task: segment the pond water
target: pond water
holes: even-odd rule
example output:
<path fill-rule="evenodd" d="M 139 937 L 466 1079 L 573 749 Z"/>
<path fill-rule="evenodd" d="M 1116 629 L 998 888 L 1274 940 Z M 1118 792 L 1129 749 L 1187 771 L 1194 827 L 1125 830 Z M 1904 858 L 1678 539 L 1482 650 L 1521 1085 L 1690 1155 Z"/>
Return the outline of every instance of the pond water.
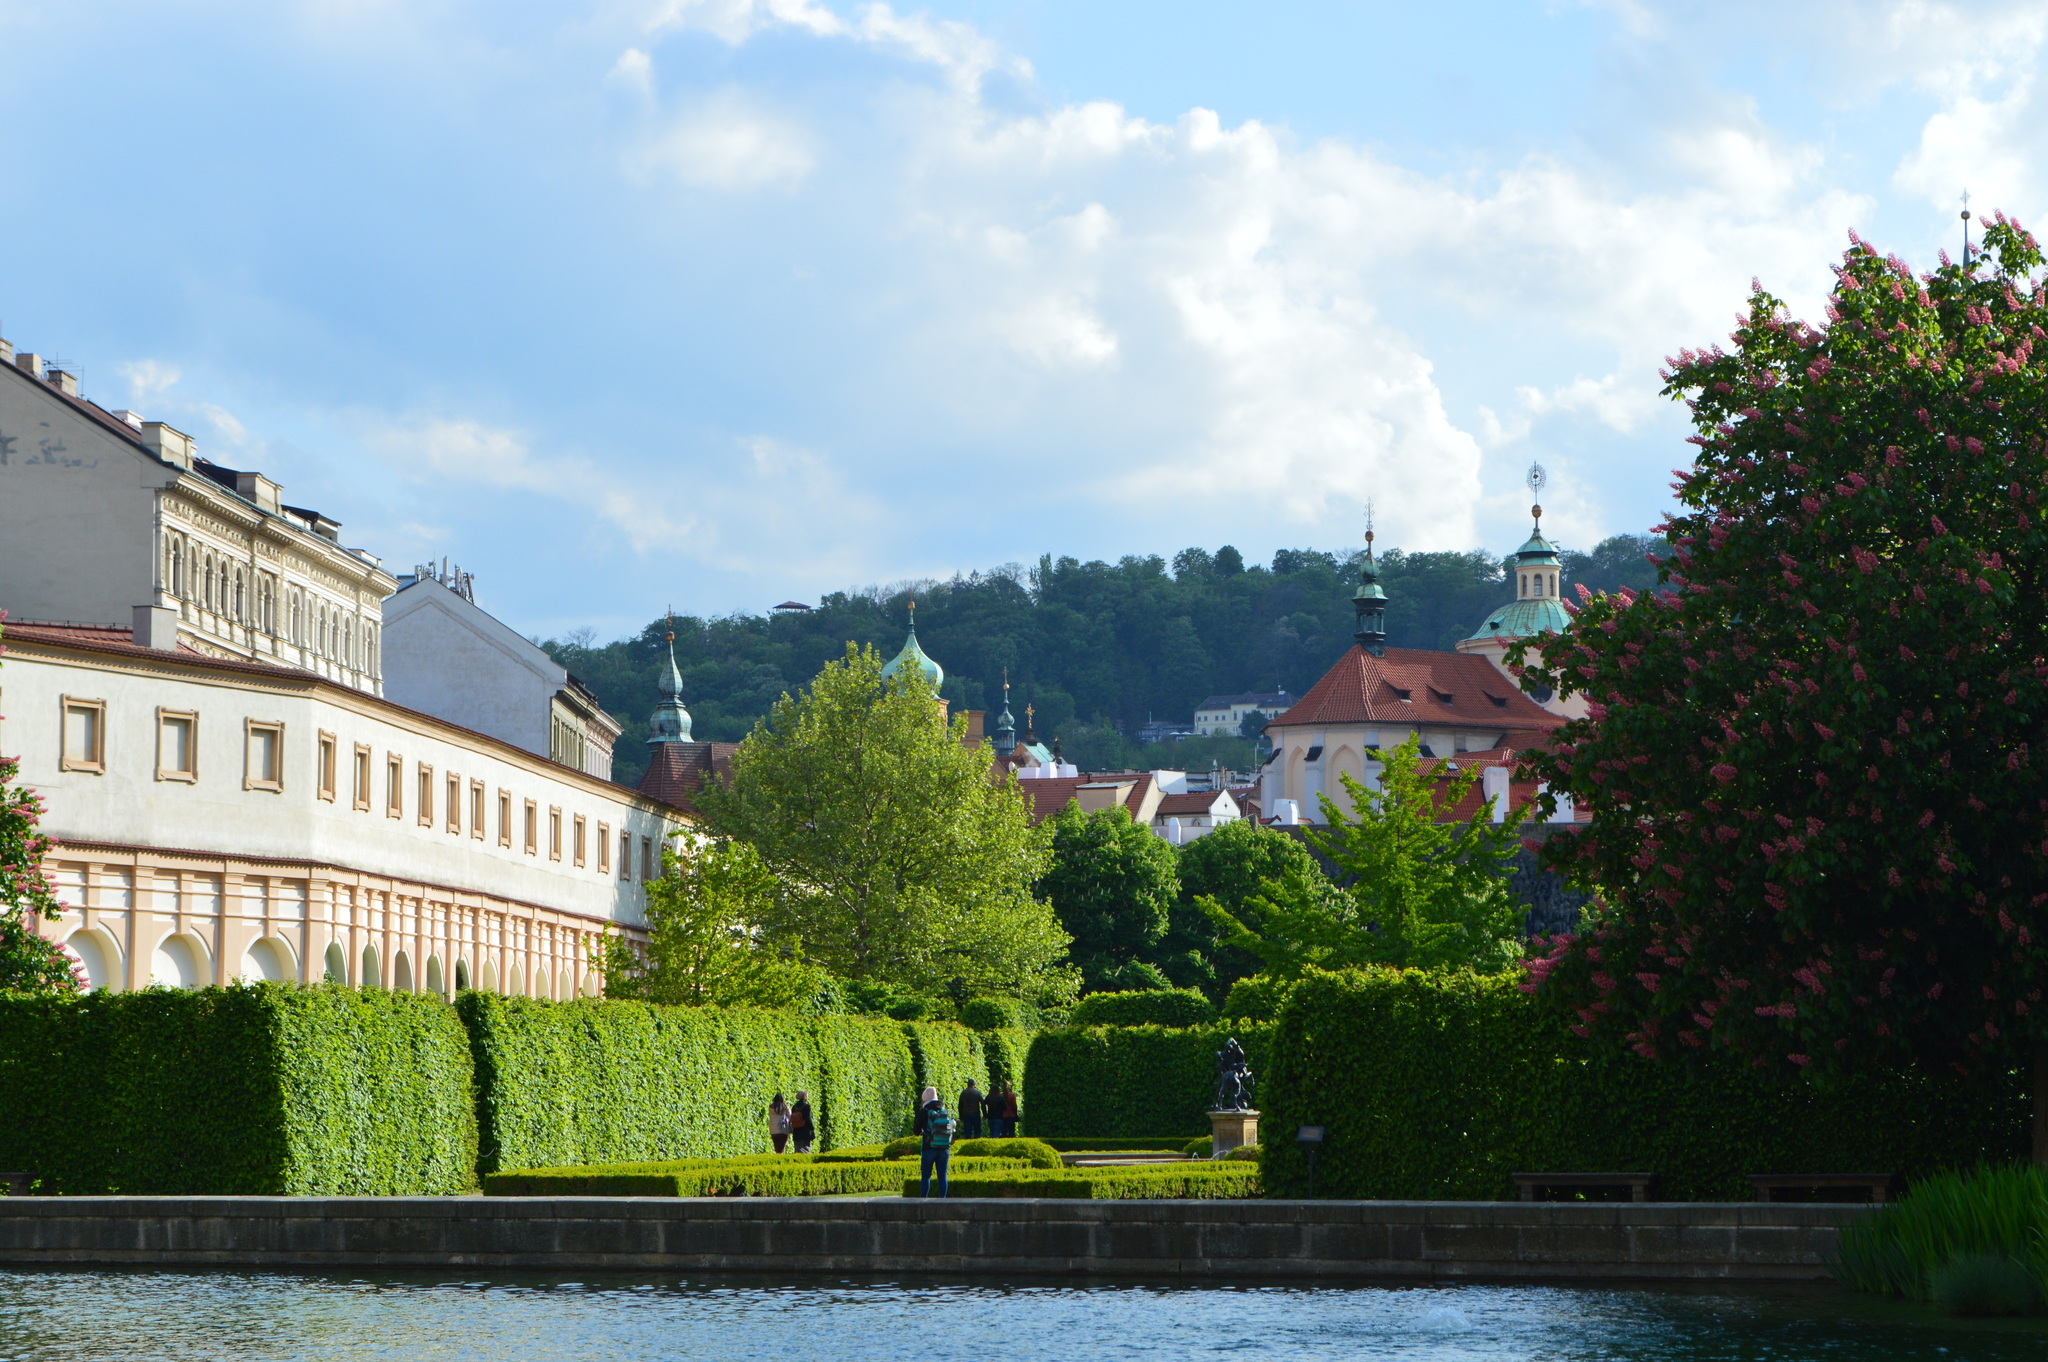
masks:
<path fill-rule="evenodd" d="M 999 1285 L 934 1280 L 725 1277 L 576 1279 L 505 1275 L 472 1280 L 415 1274 L 0 1270 L 0 1360 L 187 1359 L 221 1362 L 385 1358 L 550 1362 L 569 1359 L 805 1362 L 987 1358 L 988 1362 L 1082 1362 L 1202 1358 L 1365 1359 L 1653 1362 L 1846 1362 L 1908 1358 L 1979 1362 L 2048 1358 L 2048 1322 L 1962 1322 L 1830 1290 L 1671 1289 L 1532 1287 L 1176 1287 L 1028 1282 Z"/>

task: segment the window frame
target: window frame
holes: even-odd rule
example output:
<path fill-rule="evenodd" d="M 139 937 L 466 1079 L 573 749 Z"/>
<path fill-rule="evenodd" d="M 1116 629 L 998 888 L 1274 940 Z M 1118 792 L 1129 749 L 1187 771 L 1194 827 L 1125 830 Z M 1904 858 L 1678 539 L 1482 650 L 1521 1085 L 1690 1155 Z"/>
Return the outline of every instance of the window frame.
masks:
<path fill-rule="evenodd" d="M 484 781 L 472 779 L 469 784 L 469 795 L 471 822 L 471 837 L 476 840 L 484 840 L 486 836 L 486 810 L 487 788 Z"/>
<path fill-rule="evenodd" d="M 640 840 L 641 846 L 641 878 L 642 884 L 656 877 L 653 872 L 654 861 L 653 846 L 653 838 L 643 835 Z"/>
<path fill-rule="evenodd" d="M 595 847 L 597 852 L 596 872 L 602 875 L 609 875 L 611 862 L 610 841 L 611 830 L 608 824 L 601 821 L 596 823 Z"/>
<path fill-rule="evenodd" d="M 531 857 L 539 854 L 539 807 L 536 800 L 528 799 L 524 801 L 524 852 Z"/>
<path fill-rule="evenodd" d="M 633 862 L 633 835 L 629 828 L 621 827 L 619 834 L 620 839 L 619 856 L 619 878 L 622 883 L 631 883 Z"/>
<path fill-rule="evenodd" d="M 435 769 L 431 764 L 420 762 L 417 766 L 416 782 L 418 787 L 416 797 L 418 801 L 417 820 L 419 826 L 431 829 L 435 826 L 434 811 L 434 783 Z"/>
<path fill-rule="evenodd" d="M 462 822 L 463 814 L 463 795 L 464 785 L 461 777 L 453 771 L 446 773 L 446 783 L 447 804 L 445 830 L 452 835 L 460 835 L 463 830 Z"/>
<path fill-rule="evenodd" d="M 107 727 L 107 702 L 103 699 L 87 698 L 66 694 L 60 698 L 59 771 L 88 773 L 102 775 L 106 773 Z M 71 717 L 74 711 L 92 714 L 93 751 L 90 758 L 72 758 L 69 740 Z"/>
<path fill-rule="evenodd" d="M 498 791 L 499 817 L 498 845 L 509 849 L 514 845 L 513 830 L 513 804 L 511 792 L 501 787 Z"/>
<path fill-rule="evenodd" d="M 583 868 L 587 861 L 587 823 L 584 815 L 574 815 L 572 819 L 571 838 L 571 860 L 574 867 Z"/>
<path fill-rule="evenodd" d="M 386 817 L 392 819 L 402 819 L 404 815 L 405 760 L 400 753 L 386 751 L 387 790 L 386 795 Z"/>
<path fill-rule="evenodd" d="M 286 735 L 286 725 L 283 721 L 261 720 L 246 717 L 244 745 L 244 790 L 282 793 L 285 787 L 284 774 L 284 759 Z M 272 758 L 275 765 L 274 771 L 269 778 L 258 778 L 253 767 L 253 740 L 260 731 L 272 734 Z"/>
<path fill-rule="evenodd" d="M 355 786 L 352 798 L 352 806 L 357 811 L 369 811 L 372 805 L 374 777 L 373 749 L 369 744 L 356 743 L 353 748 L 353 765 L 352 772 Z"/>
<path fill-rule="evenodd" d="M 548 844 L 549 848 L 548 859 L 559 863 L 563 858 L 563 812 L 560 806 L 549 806 Z"/>
<path fill-rule="evenodd" d="M 325 730 L 316 732 L 316 794 L 318 799 L 332 803 L 338 800 L 338 736 Z"/>
<path fill-rule="evenodd" d="M 156 780 L 191 784 L 197 782 L 199 718 L 197 711 L 172 709 L 157 706 Z M 173 769 L 165 764 L 164 736 L 166 727 L 175 721 L 187 724 L 187 765 L 185 769 Z"/>

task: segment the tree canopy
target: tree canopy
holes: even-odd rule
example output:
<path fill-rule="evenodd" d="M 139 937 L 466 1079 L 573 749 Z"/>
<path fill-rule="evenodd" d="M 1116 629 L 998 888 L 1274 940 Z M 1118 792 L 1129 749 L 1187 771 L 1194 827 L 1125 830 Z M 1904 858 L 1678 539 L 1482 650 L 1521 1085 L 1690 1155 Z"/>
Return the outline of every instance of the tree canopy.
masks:
<path fill-rule="evenodd" d="M 1582 836 L 1550 840 L 1545 859 L 1603 896 L 1586 930 L 1536 963 L 1542 994 L 1574 1012 L 1575 1030 L 1652 1055 L 1723 1046 L 1780 1069 L 1922 1060 L 1997 1067 L 2041 1044 L 2048 905 L 2048 764 L 2032 754 L 2048 715 L 2048 526 L 2039 503 L 2048 473 L 2048 311 L 2035 239 L 2001 217 L 1978 258 L 1921 274 L 1857 241 L 1842 259 L 1822 327 L 1798 321 L 1759 286 L 1728 351 L 1683 352 L 1671 365 L 1666 392 L 1689 399 L 1698 450 L 1668 528 L 1674 550 L 1656 591 L 1592 597 L 1532 676 L 1592 703 L 1590 718 L 1566 725 L 1536 768 L 1594 811 Z"/>
<path fill-rule="evenodd" d="M 768 941 L 789 945 L 840 977 L 937 994 L 959 979 L 969 991 L 1055 1003 L 1072 995 L 1072 975 L 1058 964 L 1070 941 L 1051 911 L 1029 892 L 1046 868 L 1049 833 L 1032 827 L 1013 778 L 991 781 L 989 749 L 963 746 L 964 720 L 945 725 L 928 679 L 909 668 L 884 685 L 877 652 L 848 644 L 841 658 L 824 666 L 804 692 L 782 696 L 733 756 L 729 782 L 708 784 L 696 797 L 708 836 L 750 844 L 776 885 L 759 925 Z"/>
<path fill-rule="evenodd" d="M 773 914 L 778 883 L 749 844 L 713 838 L 664 849 L 664 875 L 646 885 L 647 940 L 642 955 L 621 935 L 608 935 L 602 963 L 606 996 L 682 1005 L 795 1007 L 816 998 L 823 983 L 823 972 L 803 960 L 794 944 L 765 940 L 761 925 Z"/>
<path fill-rule="evenodd" d="M 1290 548 L 1257 565 L 1228 545 L 1219 550 L 1187 549 L 1172 559 L 1129 555 L 1114 563 L 1047 556 L 1029 569 L 1013 566 L 937 582 L 829 593 L 808 612 L 677 618 L 675 649 L 697 738 L 737 742 L 769 711 L 777 696 L 802 686 L 850 640 L 892 655 L 904 639 L 906 594 L 916 590 L 921 643 L 948 671 L 943 695 L 957 709 L 998 709 L 1004 668 L 1015 682 L 1011 702 L 1020 727 L 1031 702 L 1042 742 L 1061 737 L 1066 758 L 1091 769 L 1249 766 L 1251 740 L 1225 737 L 1143 750 L 1130 736 L 1151 718 L 1187 723 L 1196 704 L 1211 694 L 1282 691 L 1301 695 L 1351 643 L 1358 554 Z M 1514 594 L 1499 555 L 1487 552 L 1406 553 L 1396 549 L 1380 556 L 1391 644 L 1404 647 L 1447 648 Z M 626 726 L 616 746 L 615 777 L 628 785 L 638 781 L 658 674 L 666 667 L 665 622 L 656 621 L 633 637 L 601 646 L 588 636 L 545 645 Z M 1566 578 L 1596 588 L 1648 586 L 1655 575 L 1642 556 L 1656 545 L 1645 536 L 1623 535 L 1564 558 Z"/>
<path fill-rule="evenodd" d="M 1036 888 L 1058 915 L 1062 926 L 1072 937 L 1071 957 L 1081 970 L 1085 989 L 1095 991 L 1166 981 L 1141 972 L 1134 977 L 1129 966 L 1153 963 L 1154 949 L 1167 932 L 1170 912 L 1179 892 L 1174 849 L 1120 806 L 1085 813 L 1072 801 L 1048 823 L 1053 835 L 1051 862 Z"/>

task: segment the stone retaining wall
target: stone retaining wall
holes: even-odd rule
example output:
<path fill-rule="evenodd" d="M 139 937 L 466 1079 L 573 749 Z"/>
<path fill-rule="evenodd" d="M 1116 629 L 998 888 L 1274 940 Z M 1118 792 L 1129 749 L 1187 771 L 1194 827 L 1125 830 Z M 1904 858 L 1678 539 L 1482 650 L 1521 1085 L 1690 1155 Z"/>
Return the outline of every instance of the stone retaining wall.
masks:
<path fill-rule="evenodd" d="M 1847 1205 L 1202 1201 L 691 1199 L 641 1198 L 31 1198 L 0 1198 L 0 1263 L 60 1265 L 451 1267 L 592 1271 L 802 1271 L 1113 1276 L 1159 1279 L 1254 1277 L 1293 1280 L 1818 1280 L 1842 1219 L 1868 1210 Z"/>

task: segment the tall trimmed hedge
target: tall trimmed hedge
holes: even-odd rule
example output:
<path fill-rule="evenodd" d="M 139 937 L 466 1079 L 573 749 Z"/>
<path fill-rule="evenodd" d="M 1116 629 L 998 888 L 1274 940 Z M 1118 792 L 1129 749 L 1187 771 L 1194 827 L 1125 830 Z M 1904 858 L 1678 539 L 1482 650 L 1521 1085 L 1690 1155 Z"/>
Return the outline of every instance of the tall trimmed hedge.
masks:
<path fill-rule="evenodd" d="M 1719 1061 L 1646 1061 L 1627 1055 L 1588 1055 L 1555 1018 L 1518 990 L 1512 977 L 1373 970 L 1310 977 L 1288 996 L 1271 1042 L 1272 1070 L 1262 1090 L 1264 1184 L 1272 1196 L 1301 1196 L 1306 1191 L 1306 1162 L 1289 1135 L 1303 1123 L 1327 1127 L 1315 1174 L 1320 1196 L 1382 1199 L 1504 1199 L 1517 1194 L 1511 1172 L 1651 1171 L 1661 1175 L 1660 1196 L 1681 1200 L 1749 1200 L 1751 1173 L 1896 1172 L 1912 1177 L 1946 1167 L 2026 1156 L 2030 1099 L 2020 1078 L 1987 1085 L 1925 1075 L 1875 1075 L 1826 1085 Z"/>
<path fill-rule="evenodd" d="M 984 1085 L 989 1079 L 982 1038 L 958 1025 L 840 1016 L 809 1018 L 774 1011 L 674 1007 L 626 1001 L 586 1000 L 558 1003 L 471 993 L 457 1002 L 471 1033 L 479 1086 L 480 1168 L 487 1174 L 503 1169 L 739 1155 L 770 1150 L 765 1108 L 774 1094 L 808 1090 L 823 1149 L 877 1143 L 909 1130 L 920 1085 L 929 1080 L 952 1098 L 971 1076 Z"/>
<path fill-rule="evenodd" d="M 52 1194 L 425 1194 L 463 1191 L 475 1185 L 477 1143 L 468 1042 L 454 1010 L 438 999 L 408 994 L 260 984 L 193 991 L 159 990 L 53 998 L 0 994 L 0 1166 L 27 1170 Z"/>
<path fill-rule="evenodd" d="M 1218 1015 L 1216 1006 L 1204 995 L 1194 989 L 1160 989 L 1090 994 L 1080 999 L 1071 1010 L 1067 1019 L 1070 1026 L 1122 1026 L 1155 1025 L 1174 1027 L 1202 1026 L 1214 1023 Z"/>
<path fill-rule="evenodd" d="M 1157 1026 L 1068 1028 L 1038 1033 L 1031 1041 L 1026 1069 L 1032 1099 L 1026 1132 L 1036 1135 L 1065 1137 L 1196 1136 L 1209 1132 L 1208 1113 L 1216 1091 L 1216 1054 L 1233 1035 L 1242 1043 L 1257 1085 L 1265 1082 L 1273 1027 L 1269 1024 L 1175 1028 Z"/>

